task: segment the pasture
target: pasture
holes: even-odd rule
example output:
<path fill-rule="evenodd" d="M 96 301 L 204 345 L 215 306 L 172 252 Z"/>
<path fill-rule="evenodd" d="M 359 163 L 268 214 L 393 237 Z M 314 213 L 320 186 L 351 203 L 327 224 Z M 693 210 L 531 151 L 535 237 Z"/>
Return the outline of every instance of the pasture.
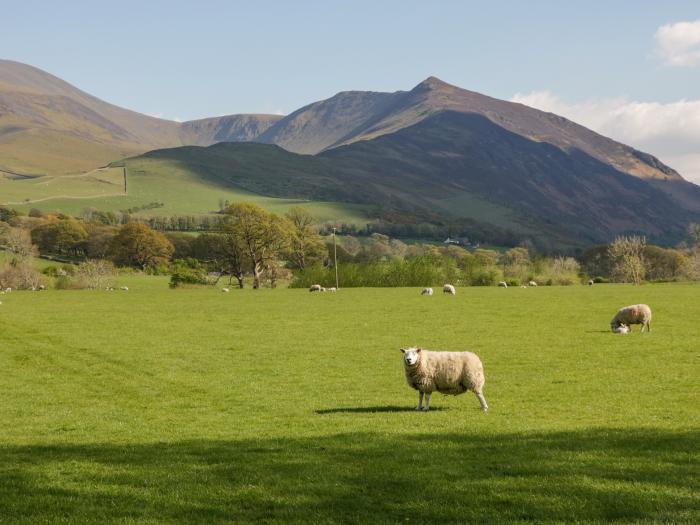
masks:
<path fill-rule="evenodd" d="M 292 207 L 299 206 L 308 210 L 320 221 L 337 221 L 361 225 L 372 221 L 367 214 L 369 206 L 359 204 L 270 197 L 249 192 L 222 181 L 203 179 L 184 168 L 156 161 L 144 161 L 134 160 L 129 163 L 127 194 L 124 193 L 123 167 L 102 168 L 85 173 L 73 175 L 43 176 L 31 178 L 11 178 L 0 175 L 0 205 L 11 205 L 18 210 L 26 212 L 35 207 L 45 212 L 61 212 L 77 216 L 87 208 L 94 207 L 107 211 L 118 211 L 146 205 L 153 202 L 161 202 L 163 206 L 137 212 L 141 216 L 204 215 L 219 210 L 219 200 L 255 202 L 269 211 L 284 215 Z"/>
<path fill-rule="evenodd" d="M 699 475 L 700 285 L 539 287 L 535 289 L 459 288 L 456 296 L 419 297 L 419 289 L 345 289 L 336 294 L 311 294 L 304 290 L 233 290 L 227 295 L 211 289 L 169 290 L 163 277 L 123 277 L 130 292 L 78 291 L 15 292 L 1 297 L 0 314 L 0 524 L 331 523 L 696 523 L 700 521 Z M 483 414 L 471 392 L 454 398 L 434 394 L 428 414 L 413 411 L 418 395 L 405 384 L 399 347 L 414 344 L 431 349 L 475 351 L 484 361 L 489 412 Z M 654 311 L 652 334 L 612 335 L 607 324 L 619 306 L 646 301 Z"/>

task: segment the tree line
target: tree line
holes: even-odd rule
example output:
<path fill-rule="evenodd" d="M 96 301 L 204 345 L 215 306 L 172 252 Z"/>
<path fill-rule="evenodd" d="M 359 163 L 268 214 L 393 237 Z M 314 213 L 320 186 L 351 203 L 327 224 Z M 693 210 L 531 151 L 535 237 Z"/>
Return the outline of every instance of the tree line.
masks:
<path fill-rule="evenodd" d="M 103 213 L 92 213 L 78 218 L 62 214 L 44 214 L 34 211 L 26 215 L 0 207 L 0 245 L 11 255 L 0 270 L 0 284 L 14 282 L 17 287 L 35 287 L 41 279 L 32 268 L 30 259 L 38 253 L 62 262 L 81 263 L 85 282 L 107 282 L 115 267 L 128 267 L 149 273 L 170 274 L 172 286 L 212 284 L 223 278 L 242 287 L 250 280 L 253 287 L 274 286 L 281 280 L 290 281 L 291 286 L 304 287 L 314 284 L 335 286 L 335 252 L 342 287 L 357 286 L 415 286 L 440 285 L 445 282 L 461 285 L 493 285 L 502 280 L 514 286 L 534 280 L 541 284 L 568 285 L 592 279 L 602 282 L 632 282 L 672 280 L 700 280 L 700 225 L 690 224 L 686 241 L 674 248 L 664 248 L 648 244 L 642 236 L 620 236 L 609 244 L 590 248 L 577 257 L 540 255 L 531 244 L 501 250 L 421 243 L 408 243 L 375 231 L 366 237 L 339 235 L 334 253 L 331 237 L 322 235 L 324 230 L 304 208 L 292 208 L 285 216 L 271 213 L 252 203 L 228 204 L 217 217 L 217 230 L 194 233 L 158 231 L 148 223 L 131 219 L 123 224 L 107 224 Z M 70 275 L 59 275 L 55 269 L 53 277 L 69 281 Z M 72 267 L 64 267 L 61 272 L 74 272 Z M 95 265 L 95 260 L 109 263 Z"/>

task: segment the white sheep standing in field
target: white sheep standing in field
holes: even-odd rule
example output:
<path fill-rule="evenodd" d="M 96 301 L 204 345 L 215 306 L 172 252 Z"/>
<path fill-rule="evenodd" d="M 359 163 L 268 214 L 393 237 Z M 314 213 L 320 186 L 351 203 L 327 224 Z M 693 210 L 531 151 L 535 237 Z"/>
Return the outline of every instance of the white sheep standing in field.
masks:
<path fill-rule="evenodd" d="M 588 285 L 591 286 L 595 283 L 594 282 L 592 279 L 588 281 Z"/>
<path fill-rule="evenodd" d="M 230 291 L 230 289 L 226 287 L 224 288 L 222 288 L 221 291 L 223 293 L 229 293 Z"/>
<path fill-rule="evenodd" d="M 424 350 L 417 347 L 412 347 L 405 349 L 400 349 L 404 355 L 403 360 L 407 384 L 419 392 L 417 410 L 429 411 L 431 393 L 435 391 L 445 394 L 456 395 L 472 390 L 478 399 L 482 410 L 486 411 L 488 406 L 483 395 L 483 388 L 485 380 L 482 362 L 476 354 L 469 352 L 439 352 Z M 426 403 L 423 408 L 424 394 Z"/>
<path fill-rule="evenodd" d="M 326 290 L 332 293 L 336 293 L 337 292 L 337 288 L 335 287 L 331 287 Z"/>
<path fill-rule="evenodd" d="M 498 282 L 498 287 L 500 287 L 507 288 L 508 286 L 506 282 L 505 281 L 502 281 Z"/>
<path fill-rule="evenodd" d="M 645 304 L 637 304 L 621 308 L 612 319 L 610 323 L 611 330 L 614 331 L 621 326 L 626 326 L 630 332 L 631 330 L 631 324 L 642 324 L 641 332 L 644 332 L 646 327 L 647 332 L 651 332 L 651 325 L 652 313 L 650 307 Z"/>
<path fill-rule="evenodd" d="M 123 291 L 129 291 L 129 288 L 126 286 L 122 286 L 120 289 Z"/>
<path fill-rule="evenodd" d="M 456 290 L 454 286 L 450 284 L 444 284 L 443 289 L 443 293 L 445 294 L 456 295 Z"/>
<path fill-rule="evenodd" d="M 536 281 L 532 280 L 530 280 L 528 284 L 528 286 L 533 287 L 537 287 L 538 285 L 538 283 Z"/>
<path fill-rule="evenodd" d="M 424 288 L 423 288 L 421 292 L 421 295 L 425 295 L 432 296 L 433 294 L 434 293 L 432 288 L 428 287 Z"/>
<path fill-rule="evenodd" d="M 317 284 L 310 285 L 309 292 L 318 292 L 322 291 L 322 289 L 321 285 Z"/>

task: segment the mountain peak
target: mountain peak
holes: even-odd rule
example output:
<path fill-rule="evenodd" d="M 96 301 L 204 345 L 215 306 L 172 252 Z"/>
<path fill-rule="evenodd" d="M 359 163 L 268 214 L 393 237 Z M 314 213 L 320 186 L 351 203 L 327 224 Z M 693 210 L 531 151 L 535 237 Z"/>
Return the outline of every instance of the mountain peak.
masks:
<path fill-rule="evenodd" d="M 430 76 L 416 86 L 413 90 L 437 90 L 445 88 L 449 88 L 454 87 L 449 84 L 434 76 Z"/>

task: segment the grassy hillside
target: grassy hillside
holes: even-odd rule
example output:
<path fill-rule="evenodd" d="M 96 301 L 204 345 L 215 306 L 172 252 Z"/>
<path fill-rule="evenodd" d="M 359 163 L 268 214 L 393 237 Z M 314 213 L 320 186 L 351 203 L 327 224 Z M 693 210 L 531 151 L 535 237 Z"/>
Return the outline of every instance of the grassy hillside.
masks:
<path fill-rule="evenodd" d="M 245 201 L 254 202 L 275 213 L 286 213 L 291 207 L 300 206 L 307 209 L 320 221 L 336 221 L 363 225 L 372 220 L 367 216 L 368 206 L 358 204 L 316 201 L 312 202 L 305 199 L 281 198 L 268 197 L 246 191 L 214 178 L 206 179 L 186 167 L 158 159 L 129 160 L 127 194 L 123 194 L 123 167 L 114 167 L 96 170 L 83 175 L 54 177 L 20 178 L 0 177 L 0 204 L 8 205 L 25 212 L 32 208 L 78 215 L 86 208 L 92 207 L 107 211 L 116 211 L 140 207 L 154 202 L 163 203 L 162 207 L 147 209 L 136 212 L 140 215 L 206 214 L 218 210 L 220 198 L 232 202 Z"/>
<path fill-rule="evenodd" d="M 23 173 L 58 175 L 90 170 L 122 158 L 158 148 L 195 144 L 208 145 L 220 140 L 252 140 L 281 117 L 273 115 L 233 115 L 183 123 L 156 118 L 110 104 L 83 91 L 46 72 L 25 64 L 7 60 L 0 60 L 0 165 L 0 169 Z"/>
<path fill-rule="evenodd" d="M 233 523 L 579 523 L 698 523 L 700 424 L 697 407 L 698 286 L 686 285 L 541 287 L 536 289 L 461 288 L 455 297 L 420 297 L 416 289 L 347 289 L 335 294 L 310 294 L 304 290 L 246 290 L 223 294 L 213 289 L 168 290 L 165 278 L 122 277 L 130 292 L 52 291 L 3 295 L 0 316 L 3 338 L 0 415 L 4 423 L 0 462 L 0 524 Z M 435 394 L 428 414 L 413 411 L 418 395 L 405 384 L 399 347 L 414 344 L 436 349 L 475 351 L 484 361 L 489 412 L 482 414 L 472 393 L 452 398 Z M 652 334 L 613 335 L 607 322 L 619 306 L 642 301 L 651 304 L 655 315 Z"/>

